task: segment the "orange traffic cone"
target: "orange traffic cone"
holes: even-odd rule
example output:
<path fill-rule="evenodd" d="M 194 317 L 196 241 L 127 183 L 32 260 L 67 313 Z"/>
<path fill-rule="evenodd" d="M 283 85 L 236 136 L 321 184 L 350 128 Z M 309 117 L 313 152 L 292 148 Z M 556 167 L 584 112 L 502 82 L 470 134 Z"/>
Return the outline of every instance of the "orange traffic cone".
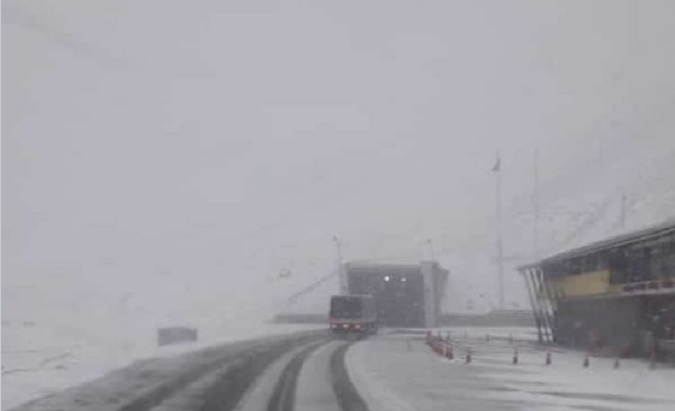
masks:
<path fill-rule="evenodd" d="M 446 355 L 446 358 L 450 360 L 454 359 L 454 355 L 453 346 L 450 344 L 448 344 Z"/>
<path fill-rule="evenodd" d="M 438 341 L 434 341 L 433 344 L 433 349 L 435 353 L 440 355 L 441 354 L 441 350 L 440 343 Z"/>

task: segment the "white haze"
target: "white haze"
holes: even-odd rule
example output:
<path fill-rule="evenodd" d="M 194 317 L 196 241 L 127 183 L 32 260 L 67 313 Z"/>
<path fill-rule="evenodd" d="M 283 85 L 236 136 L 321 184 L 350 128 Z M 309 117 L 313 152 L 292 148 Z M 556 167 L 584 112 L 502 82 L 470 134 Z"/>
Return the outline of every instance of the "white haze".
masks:
<path fill-rule="evenodd" d="M 457 298 L 471 294 L 494 297 L 494 176 L 490 171 L 501 149 L 507 251 L 524 260 L 533 258 L 531 227 L 534 146 L 538 147 L 542 209 L 560 200 L 572 212 L 626 190 L 636 190 L 655 176 L 674 176 L 672 162 L 675 109 L 675 2 L 568 1 L 352 1 L 330 2 L 294 1 L 59 1 L 7 0 L 2 3 L 3 318 L 86 324 L 114 321 L 148 325 L 179 321 L 234 321 L 239 318 L 266 318 L 291 294 L 334 269 L 334 234 L 343 239 L 345 258 L 428 258 L 425 240 L 431 237 L 439 260 L 453 270 L 452 283 Z M 525 304 L 518 274 L 508 270 L 509 300 Z M 647 223 L 667 217 L 663 201 L 655 199 L 642 215 Z M 549 227 L 543 223 L 541 253 L 557 251 Z M 292 270 L 289 280 L 275 279 L 282 268 Z M 666 168 L 639 175 L 656 162 Z"/>

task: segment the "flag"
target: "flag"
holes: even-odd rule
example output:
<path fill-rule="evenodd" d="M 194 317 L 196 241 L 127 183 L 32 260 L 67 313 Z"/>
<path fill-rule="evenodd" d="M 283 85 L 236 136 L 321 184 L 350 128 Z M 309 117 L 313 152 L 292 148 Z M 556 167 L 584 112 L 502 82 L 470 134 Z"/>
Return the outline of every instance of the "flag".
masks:
<path fill-rule="evenodd" d="M 494 165 L 492 169 L 492 172 L 496 172 L 496 173 L 500 172 L 501 168 L 501 158 L 498 156 Z"/>

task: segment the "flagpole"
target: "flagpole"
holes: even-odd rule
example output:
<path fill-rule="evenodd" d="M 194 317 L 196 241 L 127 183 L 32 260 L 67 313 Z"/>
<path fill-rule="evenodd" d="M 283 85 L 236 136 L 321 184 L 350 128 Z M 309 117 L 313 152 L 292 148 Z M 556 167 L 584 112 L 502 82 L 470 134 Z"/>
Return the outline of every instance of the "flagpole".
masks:
<path fill-rule="evenodd" d="M 503 250 L 502 227 L 502 222 L 501 187 L 502 183 L 501 168 L 501 158 L 499 150 L 497 152 L 497 163 L 493 169 L 496 173 L 496 191 L 495 195 L 496 219 L 496 235 L 497 257 L 498 275 L 499 297 L 499 302 L 498 306 L 501 311 L 505 308 L 504 275 L 503 262 Z"/>
<path fill-rule="evenodd" d="M 533 223 L 533 239 L 534 257 L 537 261 L 540 257 L 539 234 L 540 207 L 539 188 L 539 152 L 536 143 L 534 148 L 533 169 L 533 204 L 534 208 Z"/>

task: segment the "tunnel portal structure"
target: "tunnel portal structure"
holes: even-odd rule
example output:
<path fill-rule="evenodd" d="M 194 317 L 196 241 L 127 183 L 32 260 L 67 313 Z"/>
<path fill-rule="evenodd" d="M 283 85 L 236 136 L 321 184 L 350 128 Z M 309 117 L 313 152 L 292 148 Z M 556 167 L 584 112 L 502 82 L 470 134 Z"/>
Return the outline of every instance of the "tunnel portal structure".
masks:
<path fill-rule="evenodd" d="M 404 264 L 361 262 L 350 262 L 342 264 L 340 268 L 340 290 L 342 294 L 366 294 L 373 295 L 376 300 L 379 325 L 398 327 L 436 327 L 449 271 L 443 268 L 435 261 L 423 261 L 416 264 Z"/>

